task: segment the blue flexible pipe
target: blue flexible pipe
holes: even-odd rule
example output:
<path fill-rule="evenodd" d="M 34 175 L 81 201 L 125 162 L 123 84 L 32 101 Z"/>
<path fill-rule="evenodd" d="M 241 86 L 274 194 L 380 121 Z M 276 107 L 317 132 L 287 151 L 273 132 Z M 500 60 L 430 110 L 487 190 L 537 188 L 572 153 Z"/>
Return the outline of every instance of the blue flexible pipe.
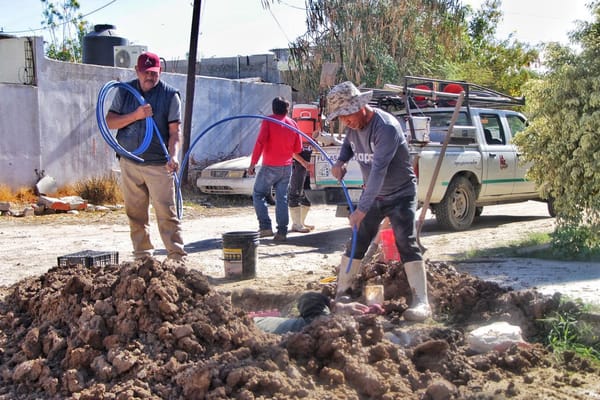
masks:
<path fill-rule="evenodd" d="M 144 98 L 130 85 L 124 82 L 110 81 L 103 86 L 99 92 L 96 110 L 96 116 L 99 128 L 102 135 L 106 142 L 120 155 L 135 161 L 141 162 L 145 161 L 137 156 L 146 151 L 152 139 L 152 135 L 156 132 L 159 141 L 168 161 L 170 156 L 159 131 L 152 117 L 146 117 L 146 130 L 143 142 L 138 149 L 130 152 L 123 148 L 112 135 L 106 123 L 105 116 L 104 105 L 108 92 L 112 89 L 118 87 L 124 88 L 133 94 L 140 103 L 142 105 L 146 103 Z M 174 173 L 176 191 L 177 211 L 178 218 L 182 218 L 182 204 L 181 187 L 182 175 L 185 170 L 191 152 L 198 142 L 208 131 L 221 124 L 236 119 L 261 119 L 273 122 L 289 129 L 302 136 L 324 156 L 331 166 L 334 166 L 333 162 L 326 152 L 308 135 L 296 128 L 288 125 L 280 120 L 260 115 L 237 115 L 239 116 L 228 117 L 214 123 L 197 135 L 184 156 L 179 171 L 179 175 Z M 356 241 L 357 229 L 353 226 L 351 253 L 349 263 L 346 269 L 346 273 L 350 272 L 352 261 L 354 257 Z M 341 180 L 343 191 L 349 206 L 350 214 L 354 211 L 353 205 L 345 182 Z"/>
<path fill-rule="evenodd" d="M 237 116 L 228 117 L 214 123 L 201 132 L 194 140 L 191 144 L 188 151 L 184 156 L 179 173 L 182 175 L 192 150 L 198 142 L 208 131 L 221 124 L 232 120 L 241 119 L 263 119 L 280 125 L 285 127 L 302 136 L 324 156 L 331 166 L 335 165 L 331 159 L 321 146 L 310 137 L 298 129 L 274 118 L 260 115 L 239 115 Z M 346 269 L 346 273 L 350 272 L 352 261 L 354 257 L 356 241 L 357 231 L 356 227 L 352 226 L 352 243 L 349 263 Z M 341 183 L 351 214 L 354 210 L 354 208 L 345 183 L 342 179 Z M 181 181 L 182 176 L 178 177 Z"/>
<path fill-rule="evenodd" d="M 120 155 L 137 162 L 144 162 L 144 160 L 138 156 L 146 151 L 151 143 L 153 134 L 155 133 L 166 157 L 168 162 L 171 158 L 159 130 L 152 117 L 145 118 L 146 128 L 144 137 L 141 146 L 131 152 L 122 147 L 111 133 L 106 123 L 104 107 L 105 101 L 109 91 L 115 88 L 123 88 L 131 92 L 141 105 L 147 104 L 145 100 L 137 90 L 127 83 L 115 81 L 110 81 L 103 86 L 99 92 L 96 113 L 97 122 L 101 133 L 106 142 Z M 181 220 L 182 214 L 182 202 L 180 178 L 175 172 L 174 174 L 176 194 L 177 215 Z"/>

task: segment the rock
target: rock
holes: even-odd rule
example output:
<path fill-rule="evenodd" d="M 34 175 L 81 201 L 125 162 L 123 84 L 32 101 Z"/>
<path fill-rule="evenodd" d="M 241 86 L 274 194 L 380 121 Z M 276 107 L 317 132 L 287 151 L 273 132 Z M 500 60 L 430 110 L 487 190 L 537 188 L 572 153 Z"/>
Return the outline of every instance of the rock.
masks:
<path fill-rule="evenodd" d="M 431 384 L 430 384 L 425 393 L 424 400 L 449 400 L 454 399 L 458 391 L 456 386 L 450 382 L 444 379 L 437 379 Z"/>
<path fill-rule="evenodd" d="M 467 335 L 467 341 L 471 349 L 472 350 L 479 353 L 484 353 L 488 351 L 495 350 L 501 351 L 514 344 L 520 344 L 525 343 L 522 336 L 520 327 L 501 321 L 502 322 L 497 322 L 475 329 Z"/>
<path fill-rule="evenodd" d="M 15 368 L 12 378 L 15 382 L 36 381 L 42 372 L 43 368 L 43 359 L 34 359 L 32 360 L 28 360 L 21 363 Z"/>
<path fill-rule="evenodd" d="M 68 196 L 60 198 L 56 198 L 42 195 L 40 195 L 38 200 L 38 204 L 43 205 L 47 208 L 60 211 L 81 210 L 86 209 L 87 205 L 87 201 L 78 196 Z"/>
<path fill-rule="evenodd" d="M 0 202 L 0 212 L 6 212 L 10 211 L 11 205 L 11 203 L 9 202 Z"/>
<path fill-rule="evenodd" d="M 34 216 L 35 214 L 35 208 L 33 207 L 26 207 L 23 211 L 23 216 L 25 217 Z"/>

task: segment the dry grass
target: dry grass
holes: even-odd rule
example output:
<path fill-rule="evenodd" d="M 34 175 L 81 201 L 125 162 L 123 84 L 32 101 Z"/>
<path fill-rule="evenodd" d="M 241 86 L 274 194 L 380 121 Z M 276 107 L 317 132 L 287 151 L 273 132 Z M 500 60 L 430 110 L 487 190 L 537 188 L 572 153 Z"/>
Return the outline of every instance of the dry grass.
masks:
<path fill-rule="evenodd" d="M 76 188 L 76 185 L 71 184 L 67 184 L 57 189 L 56 193 L 49 194 L 53 197 L 57 197 L 76 196 L 80 196 L 79 193 Z"/>
<path fill-rule="evenodd" d="M 0 201 L 16 203 L 24 203 L 22 204 L 35 203 L 37 200 L 37 196 L 32 188 L 20 188 L 14 192 L 6 185 L 0 185 Z"/>
<path fill-rule="evenodd" d="M 77 194 L 81 197 L 94 204 L 114 204 L 121 203 L 123 199 L 117 178 L 112 174 L 102 177 L 94 177 L 82 182 L 77 183 L 74 188 Z"/>
<path fill-rule="evenodd" d="M 48 194 L 53 197 L 79 196 L 93 204 L 115 204 L 122 203 L 123 200 L 117 178 L 111 174 L 103 177 L 95 177 L 73 184 L 69 184 L 62 186 L 54 193 Z M 38 197 L 34 188 L 21 188 L 16 191 L 12 191 L 7 185 L 0 185 L 0 201 L 22 204 L 37 203 Z"/>
<path fill-rule="evenodd" d="M 13 194 L 11 190 L 7 186 L 3 185 L 0 185 L 0 201 L 11 201 L 12 197 L 13 199 Z"/>

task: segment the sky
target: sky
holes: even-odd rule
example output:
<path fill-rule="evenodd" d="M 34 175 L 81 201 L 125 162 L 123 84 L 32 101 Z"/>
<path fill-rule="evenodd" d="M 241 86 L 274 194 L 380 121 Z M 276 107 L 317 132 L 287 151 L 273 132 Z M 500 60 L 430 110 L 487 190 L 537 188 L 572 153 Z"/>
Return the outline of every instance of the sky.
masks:
<path fill-rule="evenodd" d="M 198 58 L 261 54 L 267 53 L 274 48 L 286 48 L 288 44 L 305 31 L 305 17 L 304 0 L 284 0 L 272 6 L 271 11 L 263 9 L 260 0 L 202 0 L 200 31 L 198 42 Z M 129 39 L 129 44 L 147 46 L 149 50 L 168 60 L 185 59 L 189 49 L 193 0 L 80 0 L 80 11 L 91 24 L 115 24 L 117 35 Z M 532 44 L 541 42 L 556 41 L 567 44 L 567 32 L 576 29 L 575 20 L 591 20 L 592 16 L 586 6 L 587 0 L 502 0 L 503 21 L 497 27 L 497 38 L 506 39 L 511 32 L 516 39 Z M 0 31 L 21 36 L 46 36 L 48 32 L 40 31 L 44 8 L 40 0 L 0 0 Z M 463 0 L 477 9 L 484 0 Z M 59 4 L 65 0 L 53 0 Z"/>

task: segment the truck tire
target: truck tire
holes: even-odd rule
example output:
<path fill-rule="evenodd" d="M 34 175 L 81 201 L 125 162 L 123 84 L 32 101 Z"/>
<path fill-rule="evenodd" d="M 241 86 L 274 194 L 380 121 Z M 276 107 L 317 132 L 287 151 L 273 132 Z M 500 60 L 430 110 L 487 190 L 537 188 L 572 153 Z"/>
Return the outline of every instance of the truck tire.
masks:
<path fill-rule="evenodd" d="M 548 212 L 551 217 L 556 217 L 556 211 L 554 205 L 554 198 L 550 197 L 548 197 L 546 201 L 547 203 L 547 208 Z"/>
<path fill-rule="evenodd" d="M 474 219 L 476 211 L 476 202 L 475 191 L 471 182 L 466 177 L 456 177 L 451 182 L 442 200 L 435 208 L 435 214 L 437 222 L 445 229 L 459 231 L 468 229 L 471 225 Z"/>
<path fill-rule="evenodd" d="M 477 217 L 481 216 L 481 215 L 483 211 L 483 206 L 478 206 L 477 208 L 476 206 L 475 217 Z"/>

